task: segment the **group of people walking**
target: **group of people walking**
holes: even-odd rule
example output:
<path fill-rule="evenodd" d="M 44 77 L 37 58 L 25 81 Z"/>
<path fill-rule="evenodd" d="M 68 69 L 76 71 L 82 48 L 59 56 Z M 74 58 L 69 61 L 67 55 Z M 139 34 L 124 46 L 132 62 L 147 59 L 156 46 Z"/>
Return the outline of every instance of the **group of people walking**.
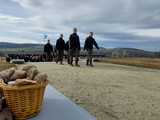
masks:
<path fill-rule="evenodd" d="M 55 52 L 57 57 L 56 58 L 56 63 L 60 62 L 60 64 L 63 64 L 63 60 L 64 52 L 65 51 L 67 52 L 67 56 L 68 64 L 71 64 L 69 65 L 73 66 L 73 59 L 75 56 L 75 66 L 80 66 L 79 63 L 79 57 L 81 49 L 80 43 L 80 39 L 78 34 L 77 33 L 77 28 L 75 28 L 74 27 L 73 32 L 69 37 L 69 40 L 65 43 L 64 39 L 63 38 L 63 34 L 60 34 L 60 36 L 58 40 L 56 41 Z M 87 56 L 86 65 L 89 66 L 93 66 L 92 58 L 93 50 L 93 46 L 94 46 L 98 49 L 99 49 L 98 45 L 95 40 L 93 36 L 93 32 L 90 32 L 89 37 L 88 35 L 85 41 L 84 47 L 84 51 L 85 49 L 87 52 Z M 46 55 L 48 60 L 50 60 L 52 59 L 53 51 L 53 47 L 50 43 L 50 40 L 48 40 L 48 42 L 44 47 L 44 52 Z"/>

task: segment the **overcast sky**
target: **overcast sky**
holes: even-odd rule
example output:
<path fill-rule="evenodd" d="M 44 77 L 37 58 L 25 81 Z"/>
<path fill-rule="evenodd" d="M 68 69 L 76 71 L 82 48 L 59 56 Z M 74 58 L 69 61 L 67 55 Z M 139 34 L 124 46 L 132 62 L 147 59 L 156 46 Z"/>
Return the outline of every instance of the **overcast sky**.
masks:
<path fill-rule="evenodd" d="M 91 31 L 95 32 L 95 37 L 97 41 L 101 47 L 111 48 L 120 47 L 127 47 L 138 48 L 148 50 L 160 51 L 160 0 L 0 0 L 0 41 L 4 42 L 31 43 L 44 43 L 44 34 L 48 35 L 54 45 L 60 33 L 64 33 L 65 37 L 65 41 L 68 40 L 69 34 L 72 34 L 72 27 L 77 27 L 81 40 L 82 45 L 83 45 L 85 38 L 88 34 Z"/>

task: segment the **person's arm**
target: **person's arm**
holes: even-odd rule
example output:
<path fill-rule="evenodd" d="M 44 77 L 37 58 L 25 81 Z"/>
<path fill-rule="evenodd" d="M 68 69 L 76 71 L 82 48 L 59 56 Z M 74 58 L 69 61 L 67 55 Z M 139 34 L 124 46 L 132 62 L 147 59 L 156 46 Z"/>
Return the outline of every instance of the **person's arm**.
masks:
<path fill-rule="evenodd" d="M 58 49 L 58 41 L 57 39 L 55 49 Z"/>
<path fill-rule="evenodd" d="M 95 47 L 98 49 L 99 49 L 99 47 L 96 41 L 94 40 L 96 39 L 93 39 Z"/>
<path fill-rule="evenodd" d="M 51 44 L 51 51 L 53 54 L 53 46 Z"/>
<path fill-rule="evenodd" d="M 65 50 L 68 51 L 69 49 L 69 41 L 67 41 L 65 45 Z"/>
<path fill-rule="evenodd" d="M 78 44 L 77 42 L 78 45 L 78 49 L 81 50 L 80 42 L 79 35 L 78 37 L 78 42 L 77 40 Z"/>
<path fill-rule="evenodd" d="M 87 39 L 86 38 L 84 46 L 84 50 L 86 50 L 86 43 Z"/>
<path fill-rule="evenodd" d="M 44 53 L 46 53 L 46 45 L 44 45 Z"/>
<path fill-rule="evenodd" d="M 69 38 L 68 45 L 69 49 L 71 49 L 71 44 L 72 36 L 71 34 Z"/>
<path fill-rule="evenodd" d="M 65 41 L 63 39 L 63 48 L 65 51 Z"/>

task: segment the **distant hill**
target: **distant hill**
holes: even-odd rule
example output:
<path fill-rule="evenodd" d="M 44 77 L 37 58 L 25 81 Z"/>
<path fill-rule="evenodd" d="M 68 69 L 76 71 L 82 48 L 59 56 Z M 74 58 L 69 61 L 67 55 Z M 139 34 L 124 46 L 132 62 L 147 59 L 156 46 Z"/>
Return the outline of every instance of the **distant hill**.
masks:
<path fill-rule="evenodd" d="M 98 54 L 99 55 L 111 58 L 115 58 L 130 57 L 160 57 L 160 52 L 155 52 L 147 51 L 139 49 L 131 48 L 115 48 L 111 49 L 101 48 L 99 51 L 95 50 L 94 53 L 96 55 Z"/>
<path fill-rule="evenodd" d="M 0 49 L 13 48 L 37 48 L 42 47 L 42 44 L 34 44 L 28 43 L 30 44 L 26 43 L 27 44 L 23 43 L 25 44 L 12 43 L 4 42 L 0 42 Z"/>
<path fill-rule="evenodd" d="M 43 45 L 41 44 L 33 44 L 31 43 L 27 44 L 29 43 L 25 44 L 26 43 L 22 44 L 14 43 L 0 42 L 0 52 L 2 52 L 6 54 L 29 54 L 42 53 L 43 49 Z"/>
<path fill-rule="evenodd" d="M 101 48 L 99 51 L 95 50 L 94 49 L 94 54 L 97 55 L 99 55 L 107 57 L 118 57 L 116 58 L 125 57 L 160 57 L 160 52 L 154 52 L 148 51 L 132 48 L 115 48 L 111 49 Z M 0 52 L 2 52 L 6 54 L 30 54 L 43 53 L 43 44 L 20 44 L 14 43 L 0 42 Z M 81 55 L 85 55 L 85 52 L 83 51 L 81 51 Z"/>
<path fill-rule="evenodd" d="M 107 56 L 110 57 L 158 57 L 159 53 L 157 52 L 146 51 L 138 49 L 132 48 L 113 48 L 115 49 L 110 49 L 108 52 Z"/>

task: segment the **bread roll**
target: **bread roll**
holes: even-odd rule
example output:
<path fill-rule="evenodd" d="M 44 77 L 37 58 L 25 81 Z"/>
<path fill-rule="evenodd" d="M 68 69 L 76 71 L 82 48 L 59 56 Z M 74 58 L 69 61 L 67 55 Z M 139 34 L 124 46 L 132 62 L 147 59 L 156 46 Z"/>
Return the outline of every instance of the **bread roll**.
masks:
<path fill-rule="evenodd" d="M 10 80 L 13 81 L 17 79 L 22 79 L 26 78 L 27 74 L 25 71 L 19 70 L 15 70 L 14 74 L 10 77 Z"/>
<path fill-rule="evenodd" d="M 15 85 L 21 86 L 28 85 L 32 85 L 38 83 L 36 81 L 25 79 L 18 79 L 15 81 Z"/>
<path fill-rule="evenodd" d="M 32 65 L 25 65 L 23 66 L 22 66 L 21 70 L 28 72 L 29 70 L 33 68 L 38 68 L 36 66 Z"/>
<path fill-rule="evenodd" d="M 46 81 L 48 77 L 47 74 L 43 73 L 40 73 L 36 75 L 34 79 L 36 81 L 39 83 L 45 82 Z"/>
<path fill-rule="evenodd" d="M 10 68 L 10 69 L 0 72 L 0 79 L 1 79 L 5 80 L 3 81 L 6 82 L 10 81 L 10 77 L 15 73 L 15 68 Z"/>
<path fill-rule="evenodd" d="M 35 77 L 39 72 L 37 68 L 31 68 L 27 73 L 27 79 L 32 80 L 35 78 Z"/>

